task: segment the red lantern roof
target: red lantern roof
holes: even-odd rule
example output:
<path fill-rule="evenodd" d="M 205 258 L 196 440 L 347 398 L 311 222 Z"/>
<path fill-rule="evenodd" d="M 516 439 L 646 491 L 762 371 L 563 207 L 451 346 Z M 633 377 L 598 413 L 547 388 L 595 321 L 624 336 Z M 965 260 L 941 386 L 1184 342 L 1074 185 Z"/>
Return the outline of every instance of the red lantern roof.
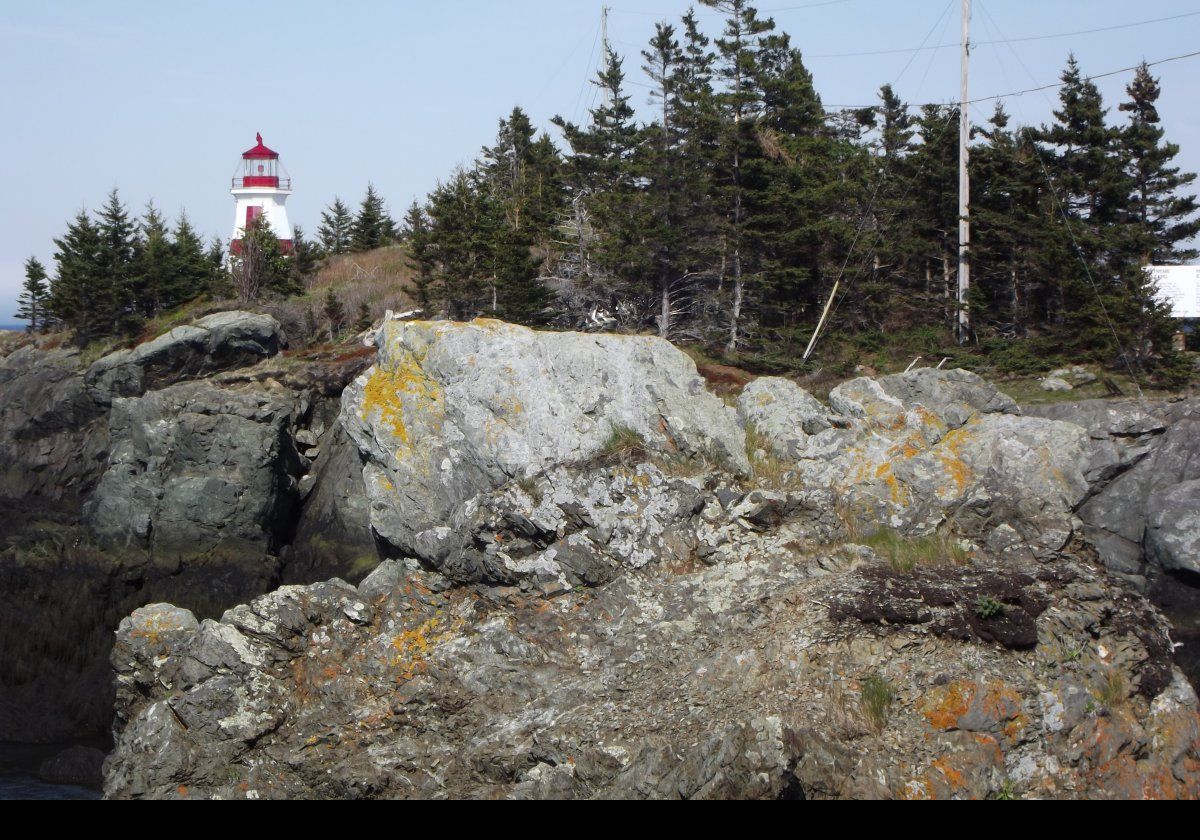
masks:
<path fill-rule="evenodd" d="M 276 159 L 279 157 L 278 153 L 270 149 L 263 144 L 261 133 L 256 133 L 256 138 L 257 144 L 252 148 L 246 151 L 242 155 L 243 159 Z"/>

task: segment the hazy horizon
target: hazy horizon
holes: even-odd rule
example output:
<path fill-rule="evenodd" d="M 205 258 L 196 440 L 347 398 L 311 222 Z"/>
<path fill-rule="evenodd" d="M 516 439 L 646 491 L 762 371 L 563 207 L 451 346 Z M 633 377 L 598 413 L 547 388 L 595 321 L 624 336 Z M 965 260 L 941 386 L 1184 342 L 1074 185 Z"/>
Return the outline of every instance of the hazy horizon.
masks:
<path fill-rule="evenodd" d="M 259 2 L 249 18 L 241 4 L 218 2 L 199 5 L 57 2 L 9 6 L 0 22 L 0 67 L 9 81 L 0 96 L 10 126 L 0 137 L 5 164 L 0 175 L 0 324 L 12 324 L 25 259 L 33 254 L 53 272 L 53 240 L 81 207 L 96 209 L 114 186 L 135 214 L 150 200 L 173 218 L 183 207 L 202 234 L 226 239 L 233 224 L 229 177 L 257 131 L 280 154 L 296 185 L 288 206 L 292 221 L 313 234 L 322 208 L 336 196 L 356 205 L 370 180 L 386 197 L 394 216 L 493 140 L 499 119 L 519 103 L 543 129 L 554 114 L 585 120 L 598 53 L 600 3 L 571 0 L 528 0 L 500 5 L 463 0 L 435 5 L 410 3 L 342 5 Z M 873 104 L 879 86 L 890 81 L 905 100 L 951 102 L 958 98 L 958 0 L 829 0 L 800 3 L 766 0 L 760 6 L 801 49 L 827 107 Z M 1138 6 L 1111 0 L 1051 3 L 975 1 L 971 99 L 1057 82 L 1068 53 L 1074 51 L 1085 73 L 1094 74 L 1194 51 L 1200 20 L 1195 6 L 1174 0 Z M 1159 108 L 1169 139 L 1182 147 L 1177 162 L 1187 171 L 1200 171 L 1200 118 L 1195 114 L 1197 58 L 1153 67 L 1164 88 Z M 614 2 L 608 23 L 612 47 L 623 55 L 633 103 L 649 119 L 640 54 L 658 19 L 678 20 L 690 3 L 665 0 L 639 5 Z M 1015 123 L 1045 122 L 1056 102 L 1054 90 L 1005 99 Z M 1113 121 L 1131 73 L 1097 79 Z M 719 33 L 720 15 L 699 8 L 708 35 Z M 993 104 L 972 105 L 972 120 L 985 121 Z M 1159 23 L 1078 33 L 1173 16 Z M 932 49 L 912 52 L 925 38 Z"/>

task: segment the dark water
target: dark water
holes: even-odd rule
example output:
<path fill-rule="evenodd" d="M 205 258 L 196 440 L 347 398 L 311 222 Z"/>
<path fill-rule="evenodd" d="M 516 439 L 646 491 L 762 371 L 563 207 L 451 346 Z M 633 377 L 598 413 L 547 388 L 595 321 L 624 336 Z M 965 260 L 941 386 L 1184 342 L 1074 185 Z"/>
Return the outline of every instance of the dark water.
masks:
<path fill-rule="evenodd" d="M 99 799 L 101 792 L 78 786 L 47 783 L 37 777 L 37 769 L 44 760 L 53 756 L 70 745 L 33 745 L 0 743 L 0 800 L 29 799 L 62 800 Z"/>

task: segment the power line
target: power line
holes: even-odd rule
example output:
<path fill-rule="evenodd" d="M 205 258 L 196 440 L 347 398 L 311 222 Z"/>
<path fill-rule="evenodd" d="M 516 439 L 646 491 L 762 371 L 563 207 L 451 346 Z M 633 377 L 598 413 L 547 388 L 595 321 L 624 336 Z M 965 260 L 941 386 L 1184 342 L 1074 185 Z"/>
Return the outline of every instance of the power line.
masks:
<path fill-rule="evenodd" d="M 1119 30 L 1188 18 L 1200 15 L 1200 10 L 1176 15 L 1103 27 L 1067 32 L 1026 36 L 1005 41 L 1001 39 L 973 41 L 971 47 L 1000 45 L 1011 43 L 1045 40 Z M 941 43 L 935 45 L 912 48 L 894 48 L 856 52 L 818 53 L 805 54 L 804 59 L 861 57 L 936 50 L 959 47 L 959 43 Z"/>
<path fill-rule="evenodd" d="M 1140 398 L 1145 398 L 1137 375 L 1134 370 L 1131 355 L 1125 349 L 1113 322 L 1088 262 L 1083 253 L 1065 205 L 1057 189 L 1052 176 L 1039 149 L 1034 155 L 1038 162 L 1072 244 L 1073 249 L 1083 268 L 1085 275 L 1098 303 L 1104 320 L 1112 335 L 1120 356 L 1124 362 Z M 1030 70 L 1012 44 L 1006 40 L 998 24 L 984 5 L 979 3 L 994 30 L 1006 44 L 1016 60 L 1030 77 L 1034 78 Z M 1165 59 L 1151 64 L 1158 64 L 1172 59 Z M 1200 55 L 1199 51 L 1190 55 Z M 1141 368 L 1141 363 L 1138 359 L 1138 367 Z"/>
<path fill-rule="evenodd" d="M 1192 52 L 1168 57 L 1097 74 L 1090 74 L 1085 78 L 1092 80 L 1137 70 L 1143 63 L 1148 67 L 1200 56 L 1200 51 Z M 1021 96 L 1025 94 L 1060 88 L 1064 86 L 1065 82 L 1057 82 L 1004 93 L 971 99 L 964 103 L 968 105 Z M 825 106 L 827 108 L 850 109 L 876 108 L 875 104 L 865 105 L 846 105 L 841 104 Z M 929 102 L 931 103 L 909 104 L 905 106 L 910 109 L 914 108 L 935 107 L 946 104 L 945 102 Z"/>

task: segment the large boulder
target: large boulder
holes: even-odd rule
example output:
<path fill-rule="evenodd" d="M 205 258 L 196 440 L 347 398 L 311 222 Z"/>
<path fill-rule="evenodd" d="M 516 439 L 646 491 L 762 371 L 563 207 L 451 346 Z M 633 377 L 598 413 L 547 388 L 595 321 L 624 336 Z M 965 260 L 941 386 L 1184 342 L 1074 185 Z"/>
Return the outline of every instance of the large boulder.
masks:
<path fill-rule="evenodd" d="M 295 410 L 293 400 L 258 391 L 219 389 L 204 381 L 178 384 L 140 397 L 115 399 L 110 418 L 111 451 L 107 468 L 84 511 L 93 532 L 108 544 L 146 549 L 158 556 L 193 556 L 211 552 L 260 554 L 277 548 L 287 537 L 297 499 L 297 480 L 301 465 L 290 436 Z"/>
<path fill-rule="evenodd" d="M 452 524 L 469 518 L 478 499 L 511 481 L 534 478 L 560 465 L 580 464 L 601 455 L 613 439 L 633 437 L 665 456 L 710 460 L 738 473 L 748 469 L 743 432 L 733 411 L 707 391 L 692 361 L 668 342 L 650 337 L 539 332 L 495 321 L 479 320 L 467 324 L 446 322 L 389 322 L 378 332 L 379 361 L 345 390 L 340 420 L 366 460 L 362 476 L 371 505 L 370 519 L 373 530 L 397 551 L 439 565 L 460 554 L 469 538 Z M 479 574 L 479 564 L 468 564 L 468 575 Z"/>
<path fill-rule="evenodd" d="M 88 392 L 99 405 L 108 405 L 116 397 L 134 396 L 184 380 L 201 378 L 221 371 L 247 366 L 274 355 L 285 345 L 280 323 L 271 316 L 240 311 L 228 311 L 214 314 L 174 329 L 134 348 L 109 354 L 90 366 L 85 376 Z"/>
<path fill-rule="evenodd" d="M 842 514 L 863 528 L 889 527 L 912 533 L 926 533 L 953 519 L 962 527 L 986 531 L 1005 524 L 1049 536 L 1060 545 L 1070 533 L 1072 513 L 1089 489 L 1081 471 L 1086 441 L 1085 431 L 1071 424 L 1021 416 L 1015 402 L 969 371 L 924 369 L 875 379 L 860 378 L 838 385 L 830 394 L 830 410 L 787 379 L 768 378 L 748 385 L 738 402 L 740 418 L 758 431 L 759 442 L 793 465 L 804 485 L 832 490 L 841 499 Z"/>
<path fill-rule="evenodd" d="M 869 416 L 878 425 L 887 426 L 899 419 L 903 412 L 918 405 L 933 414 L 950 428 L 958 428 L 978 414 L 1021 414 L 1016 402 L 974 373 L 959 369 L 918 368 L 904 373 L 885 376 L 877 379 L 857 378 L 835 387 L 830 394 L 830 405 L 841 414 L 853 417 Z"/>

